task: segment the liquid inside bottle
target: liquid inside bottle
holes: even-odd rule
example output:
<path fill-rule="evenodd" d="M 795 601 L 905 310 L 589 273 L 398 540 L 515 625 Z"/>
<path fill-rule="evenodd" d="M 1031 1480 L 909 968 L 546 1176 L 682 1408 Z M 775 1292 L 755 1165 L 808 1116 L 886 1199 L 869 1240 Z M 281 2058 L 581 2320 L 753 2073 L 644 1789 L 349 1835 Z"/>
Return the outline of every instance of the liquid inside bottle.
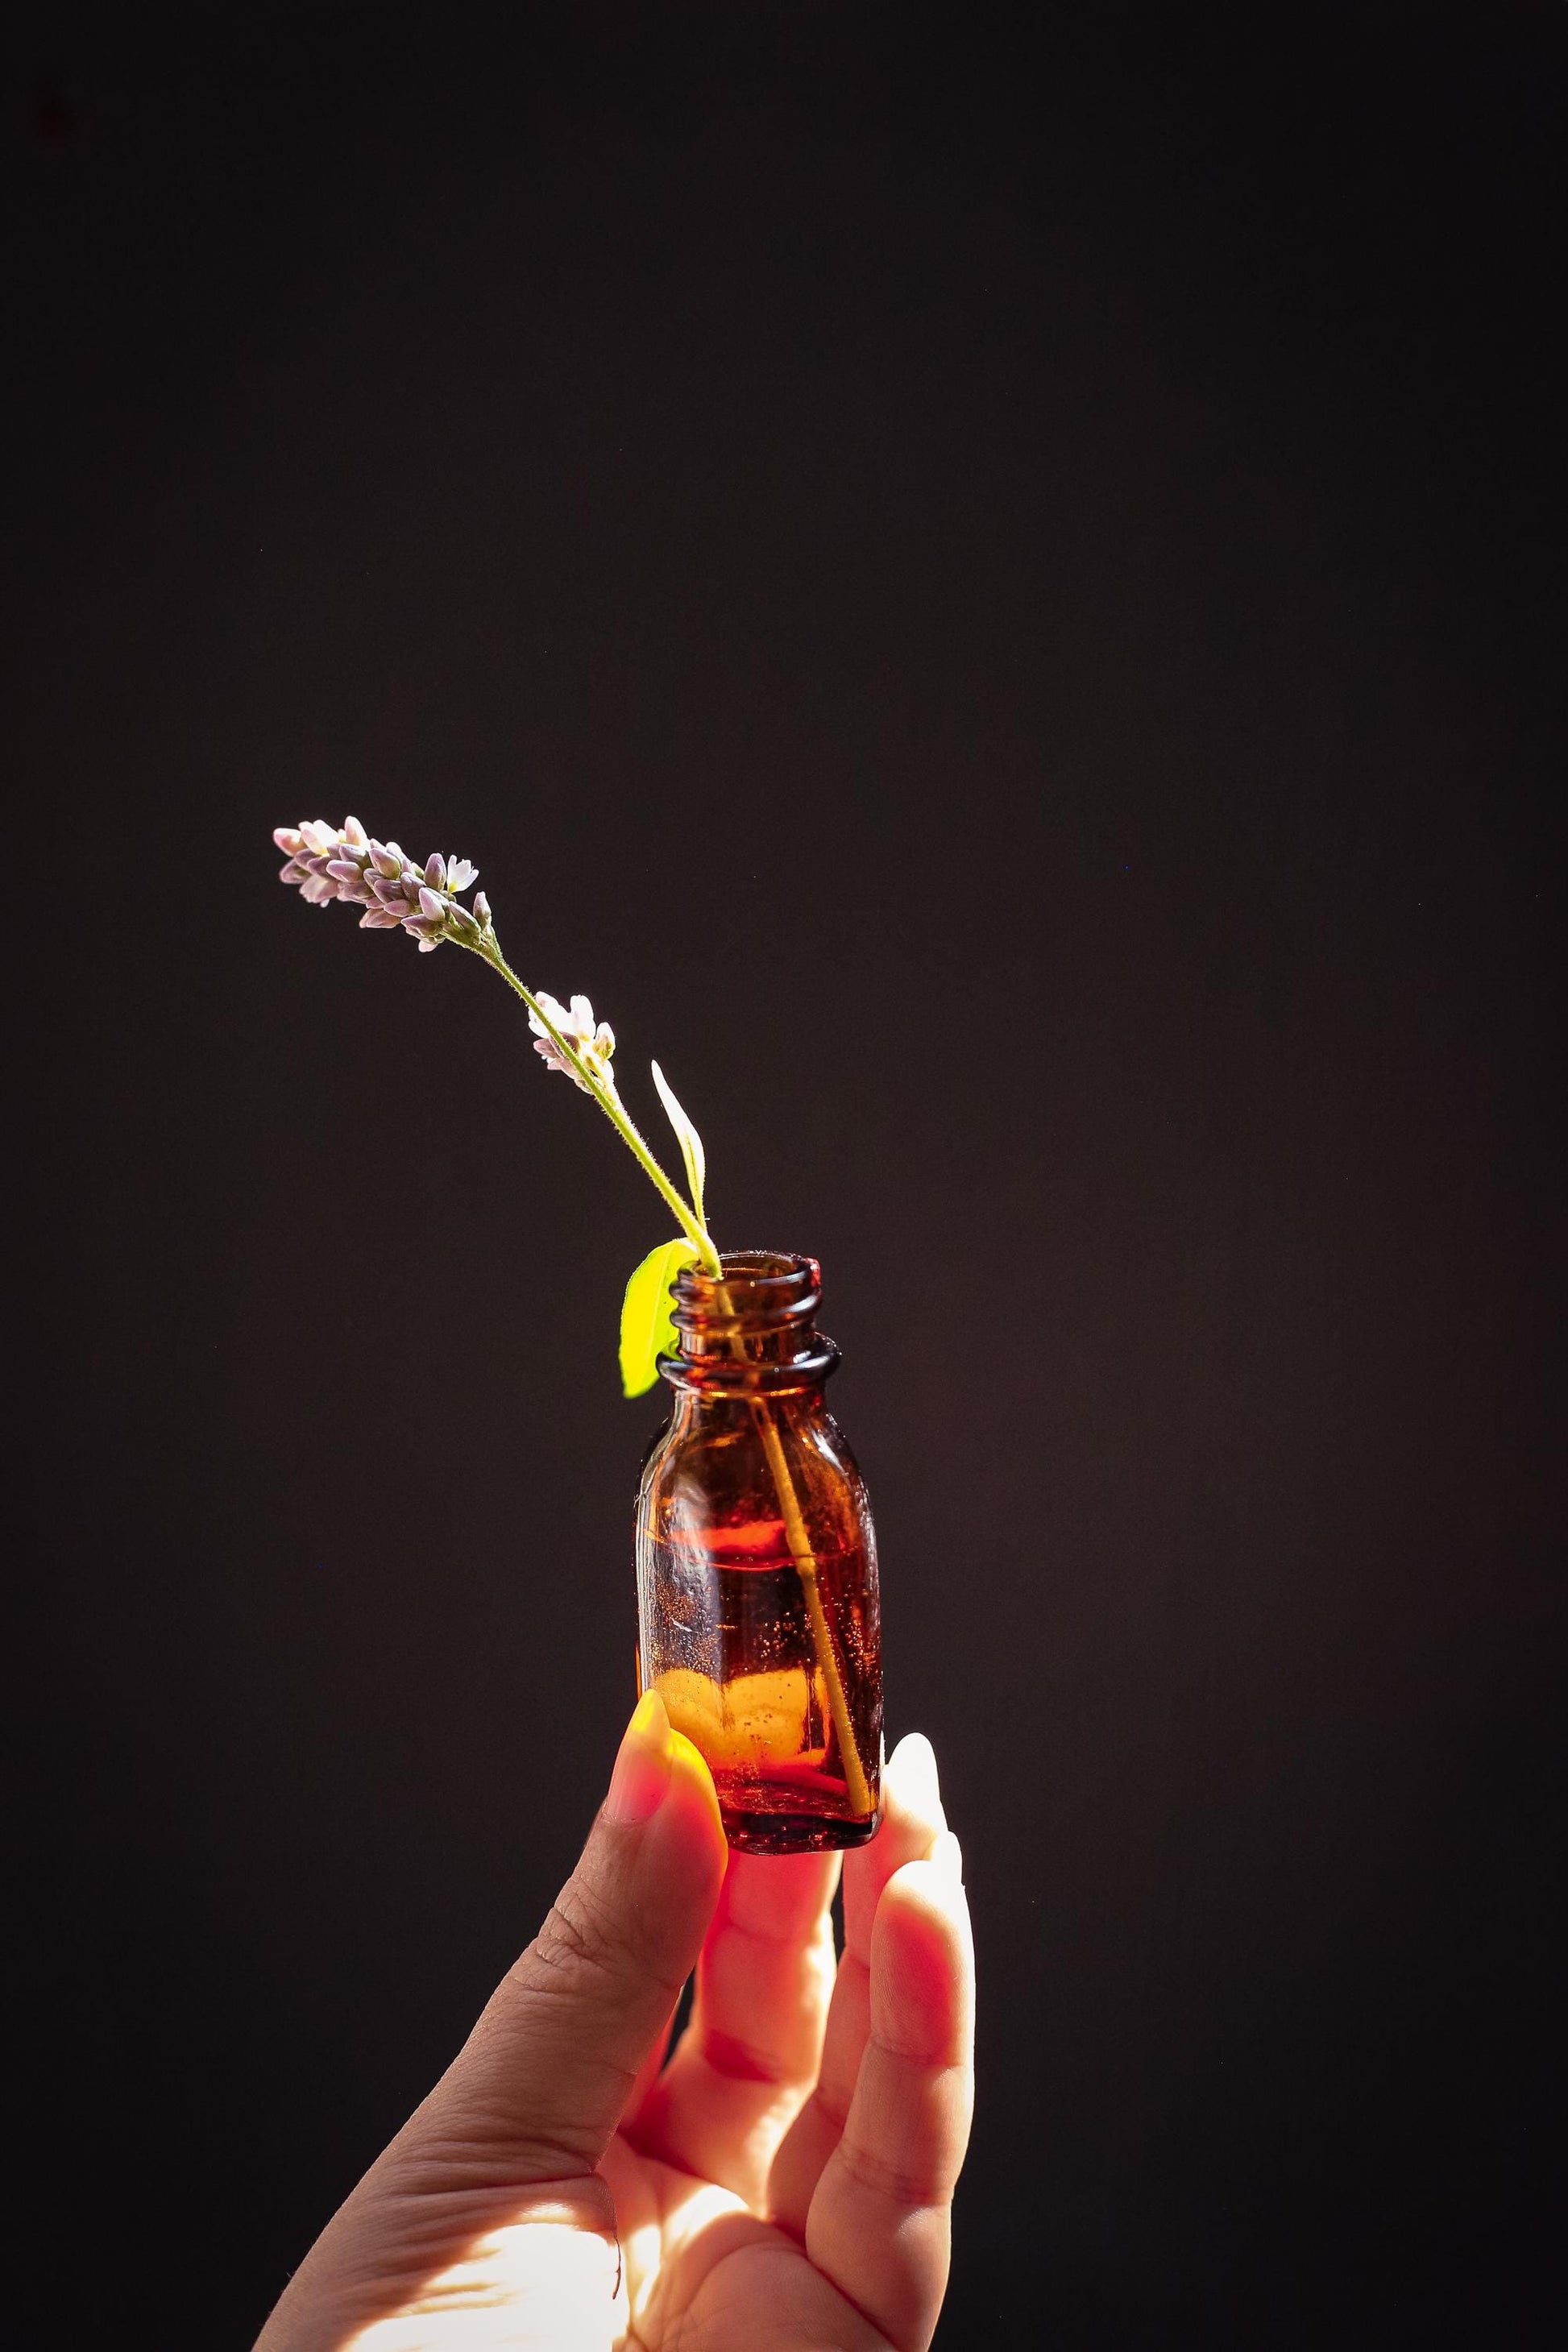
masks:
<path fill-rule="evenodd" d="M 700 1748 L 712 1772 L 730 1843 L 743 1851 L 775 1853 L 861 1843 L 879 1822 L 881 1727 L 879 1595 L 874 1533 L 862 1480 L 820 1391 L 837 1355 L 811 1322 L 821 1279 L 814 1261 L 751 1254 L 725 1260 L 723 1280 L 688 1272 L 675 1286 L 680 1353 L 660 1364 L 677 1396 L 669 1424 L 646 1463 L 638 1509 L 639 1670 L 643 1686 L 658 1688 L 673 1724 Z"/>

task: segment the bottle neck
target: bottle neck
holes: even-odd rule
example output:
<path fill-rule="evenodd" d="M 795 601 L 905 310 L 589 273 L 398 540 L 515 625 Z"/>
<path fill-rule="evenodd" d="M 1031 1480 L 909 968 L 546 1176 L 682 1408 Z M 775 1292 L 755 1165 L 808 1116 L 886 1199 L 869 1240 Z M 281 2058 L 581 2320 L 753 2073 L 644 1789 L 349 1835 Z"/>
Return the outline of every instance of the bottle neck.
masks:
<path fill-rule="evenodd" d="M 776 1253 L 726 1253 L 720 1276 L 689 1266 L 675 1283 L 673 1318 L 678 1336 L 677 1353 L 660 1359 L 660 1373 L 675 1388 L 699 1396 L 778 1395 L 817 1390 L 840 1360 L 837 1347 L 817 1330 L 815 1318 L 821 1294 L 820 1266 L 813 1258 Z"/>

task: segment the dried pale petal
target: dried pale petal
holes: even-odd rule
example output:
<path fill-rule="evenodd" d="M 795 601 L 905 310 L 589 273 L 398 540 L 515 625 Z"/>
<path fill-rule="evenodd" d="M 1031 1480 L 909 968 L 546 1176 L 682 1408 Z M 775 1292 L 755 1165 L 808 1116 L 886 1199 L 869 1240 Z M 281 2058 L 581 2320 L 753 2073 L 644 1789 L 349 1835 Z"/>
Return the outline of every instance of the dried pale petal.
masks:
<path fill-rule="evenodd" d="M 595 1024 L 591 1003 L 585 996 L 574 994 L 570 1003 L 570 1008 L 574 1028 L 587 1037 L 592 1038 Z"/>

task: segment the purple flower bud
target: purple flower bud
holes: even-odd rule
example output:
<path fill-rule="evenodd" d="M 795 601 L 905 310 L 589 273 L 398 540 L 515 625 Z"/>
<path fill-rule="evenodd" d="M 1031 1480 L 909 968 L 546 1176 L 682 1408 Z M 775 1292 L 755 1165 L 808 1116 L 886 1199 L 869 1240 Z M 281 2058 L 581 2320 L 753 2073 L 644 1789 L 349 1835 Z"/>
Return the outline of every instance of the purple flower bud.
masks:
<path fill-rule="evenodd" d="M 490 907 L 486 894 L 481 891 L 477 894 L 473 903 L 473 914 L 481 927 L 488 929 L 490 926 L 492 919 Z"/>
<path fill-rule="evenodd" d="M 418 893 L 418 901 L 424 916 L 433 924 L 444 925 L 447 910 L 445 904 L 435 889 L 422 885 Z"/>
<path fill-rule="evenodd" d="M 371 885 L 376 897 L 384 905 L 398 910 L 400 917 L 405 904 L 400 886 L 395 882 L 387 880 L 378 876 Z"/>
<path fill-rule="evenodd" d="M 362 916 L 359 927 L 363 929 L 387 929 L 400 927 L 398 918 L 384 908 L 373 907 Z"/>
<path fill-rule="evenodd" d="M 297 856 L 304 847 L 303 836 L 296 828 L 281 827 L 275 830 L 272 837 L 277 846 L 290 856 Z"/>
<path fill-rule="evenodd" d="M 326 871 L 341 883 L 359 883 L 361 868 L 353 860 L 342 858 L 333 858 L 327 862 Z"/>
<path fill-rule="evenodd" d="M 432 951 L 440 943 L 438 939 L 420 939 L 419 943 L 419 951 L 424 953 Z"/>
<path fill-rule="evenodd" d="M 368 848 L 368 836 L 363 826 L 356 817 L 350 815 L 345 820 L 343 830 L 347 842 L 357 850 L 363 851 Z"/>
<path fill-rule="evenodd" d="M 378 842 L 373 840 L 369 845 L 370 857 L 378 873 L 389 881 L 395 881 L 400 874 L 402 862 L 400 855 L 395 855 Z"/>
<path fill-rule="evenodd" d="M 428 860 L 424 870 L 424 881 L 437 890 L 443 887 L 447 878 L 446 861 L 440 853 L 435 851 Z"/>
<path fill-rule="evenodd" d="M 481 935 L 480 925 L 465 907 L 454 902 L 449 905 L 447 910 L 448 924 L 466 940 L 478 940 Z"/>

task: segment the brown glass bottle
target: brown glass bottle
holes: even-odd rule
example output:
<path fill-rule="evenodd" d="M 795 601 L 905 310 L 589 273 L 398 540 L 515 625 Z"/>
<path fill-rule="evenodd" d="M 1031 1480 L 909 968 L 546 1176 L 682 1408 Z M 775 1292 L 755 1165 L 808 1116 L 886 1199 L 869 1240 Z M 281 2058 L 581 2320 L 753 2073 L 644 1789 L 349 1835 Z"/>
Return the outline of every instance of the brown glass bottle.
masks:
<path fill-rule="evenodd" d="M 712 1770 L 730 1844 L 747 1853 L 775 1853 L 853 1846 L 871 1837 L 880 1818 L 881 1703 L 879 1586 L 874 1533 L 863 1482 L 821 1392 L 839 1352 L 815 1327 L 821 1273 L 816 1260 L 761 1252 L 725 1255 L 721 1277 L 689 1268 L 674 1285 L 678 1352 L 660 1359 L 660 1372 L 676 1392 L 670 1421 L 645 1461 L 637 1512 L 640 1687 L 658 1689 L 675 1727 L 696 1743 Z"/>

